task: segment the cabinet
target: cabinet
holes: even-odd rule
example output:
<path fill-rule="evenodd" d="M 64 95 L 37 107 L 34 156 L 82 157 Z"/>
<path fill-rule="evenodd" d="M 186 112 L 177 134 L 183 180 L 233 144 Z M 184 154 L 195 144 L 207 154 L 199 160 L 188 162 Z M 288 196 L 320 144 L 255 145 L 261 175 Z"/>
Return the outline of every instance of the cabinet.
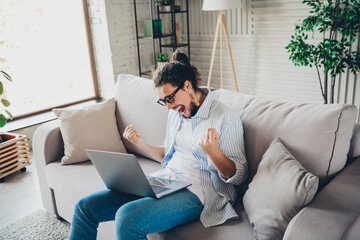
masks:
<path fill-rule="evenodd" d="M 148 18 L 152 27 L 152 33 L 157 32 L 158 23 L 161 19 L 162 29 L 161 34 L 157 35 L 153 34 L 150 36 L 145 36 L 144 31 L 138 29 L 140 24 L 143 24 L 142 20 L 146 20 L 143 15 L 139 17 L 143 19 L 138 19 L 138 14 L 137 8 L 140 2 L 144 6 L 144 0 L 133 0 L 136 31 L 136 35 L 138 59 L 139 76 L 152 76 L 152 70 L 151 72 L 152 65 L 156 70 L 157 66 L 156 56 L 160 53 L 171 50 L 171 52 L 175 51 L 178 48 L 187 48 L 187 54 L 190 60 L 190 45 L 189 22 L 188 0 L 173 0 L 168 11 L 162 10 L 159 6 L 155 6 L 156 0 L 149 0 L 149 13 Z M 147 59 L 148 55 L 144 55 L 145 46 L 150 46 L 149 41 L 152 41 L 151 56 L 152 60 Z M 177 26 L 180 27 L 180 31 L 182 37 L 180 43 L 176 33 Z M 177 6 L 181 6 L 179 11 Z M 170 26 L 168 28 L 164 27 L 166 25 Z M 141 42 L 146 40 L 148 43 Z M 182 51 L 186 53 L 186 49 Z M 177 22 L 177 19 L 182 21 Z M 169 58 L 171 56 L 169 52 Z"/>

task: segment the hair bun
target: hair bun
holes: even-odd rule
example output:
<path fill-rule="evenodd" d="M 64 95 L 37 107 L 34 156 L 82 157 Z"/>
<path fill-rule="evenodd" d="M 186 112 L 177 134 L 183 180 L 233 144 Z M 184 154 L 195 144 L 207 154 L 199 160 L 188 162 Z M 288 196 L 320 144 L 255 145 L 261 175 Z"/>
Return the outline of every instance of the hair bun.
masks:
<path fill-rule="evenodd" d="M 189 59 L 188 59 L 187 55 L 181 52 L 177 49 L 173 54 L 171 58 L 171 62 L 175 62 L 175 61 L 188 65 L 190 65 Z"/>

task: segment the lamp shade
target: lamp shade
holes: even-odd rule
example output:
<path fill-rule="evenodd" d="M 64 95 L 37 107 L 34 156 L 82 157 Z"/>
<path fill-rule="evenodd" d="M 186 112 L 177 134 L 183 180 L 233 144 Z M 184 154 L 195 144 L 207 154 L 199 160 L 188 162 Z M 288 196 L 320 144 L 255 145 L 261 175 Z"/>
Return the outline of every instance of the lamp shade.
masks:
<path fill-rule="evenodd" d="M 241 0 L 204 0 L 203 3 L 202 10 L 204 11 L 221 10 L 228 9 L 237 8 L 241 7 Z"/>

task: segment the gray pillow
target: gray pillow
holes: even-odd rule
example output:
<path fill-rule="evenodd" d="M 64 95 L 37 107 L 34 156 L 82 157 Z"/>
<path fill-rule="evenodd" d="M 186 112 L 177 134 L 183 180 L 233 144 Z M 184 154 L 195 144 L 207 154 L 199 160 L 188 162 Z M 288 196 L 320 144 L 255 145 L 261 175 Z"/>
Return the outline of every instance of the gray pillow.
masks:
<path fill-rule="evenodd" d="M 99 103 L 80 109 L 53 109 L 53 111 L 60 121 L 60 129 L 64 142 L 64 155 L 60 162 L 63 165 L 81 162 L 85 161 L 89 159 L 84 149 L 91 149 L 118 152 L 127 152 L 122 142 L 117 126 L 115 114 L 115 99 L 113 98 L 106 101 Z"/>
<path fill-rule="evenodd" d="M 318 177 L 307 171 L 303 167 L 289 152 L 282 143 L 279 138 L 275 138 L 268 149 L 263 156 L 258 168 L 257 172 L 243 198 L 243 202 L 245 210 L 253 227 L 255 239 L 282 239 L 284 233 L 291 219 L 306 205 L 312 200 L 317 191 L 319 181 Z"/>

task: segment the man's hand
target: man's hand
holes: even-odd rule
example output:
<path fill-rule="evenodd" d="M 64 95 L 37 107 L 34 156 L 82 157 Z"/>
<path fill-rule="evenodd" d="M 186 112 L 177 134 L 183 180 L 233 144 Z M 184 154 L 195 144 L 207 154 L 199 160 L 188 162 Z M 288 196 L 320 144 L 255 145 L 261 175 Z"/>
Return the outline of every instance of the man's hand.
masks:
<path fill-rule="evenodd" d="M 156 161 L 160 162 L 163 160 L 165 151 L 164 147 L 160 147 L 154 146 L 148 144 L 144 141 L 139 133 L 134 127 L 135 126 L 131 125 L 124 130 L 123 137 L 135 145 L 140 149 L 150 155 L 152 159 L 156 160 Z"/>
<path fill-rule="evenodd" d="M 133 125 L 129 125 L 131 126 L 126 127 L 125 131 L 124 129 L 123 137 L 132 143 L 141 148 L 144 144 L 144 142 L 139 133 L 134 127 Z"/>
<path fill-rule="evenodd" d="M 235 163 L 231 160 L 224 154 L 220 148 L 219 143 L 219 135 L 216 130 L 215 128 L 208 128 L 208 130 L 200 139 L 198 143 L 202 150 L 205 152 L 216 167 L 222 176 L 227 179 L 234 175 L 235 171 L 236 173 L 236 168 Z"/>
<path fill-rule="evenodd" d="M 201 137 L 199 141 L 199 145 L 204 152 L 208 155 L 210 156 L 219 151 L 221 151 L 219 145 L 219 135 L 216 130 L 215 128 L 208 128 L 208 131 Z"/>

